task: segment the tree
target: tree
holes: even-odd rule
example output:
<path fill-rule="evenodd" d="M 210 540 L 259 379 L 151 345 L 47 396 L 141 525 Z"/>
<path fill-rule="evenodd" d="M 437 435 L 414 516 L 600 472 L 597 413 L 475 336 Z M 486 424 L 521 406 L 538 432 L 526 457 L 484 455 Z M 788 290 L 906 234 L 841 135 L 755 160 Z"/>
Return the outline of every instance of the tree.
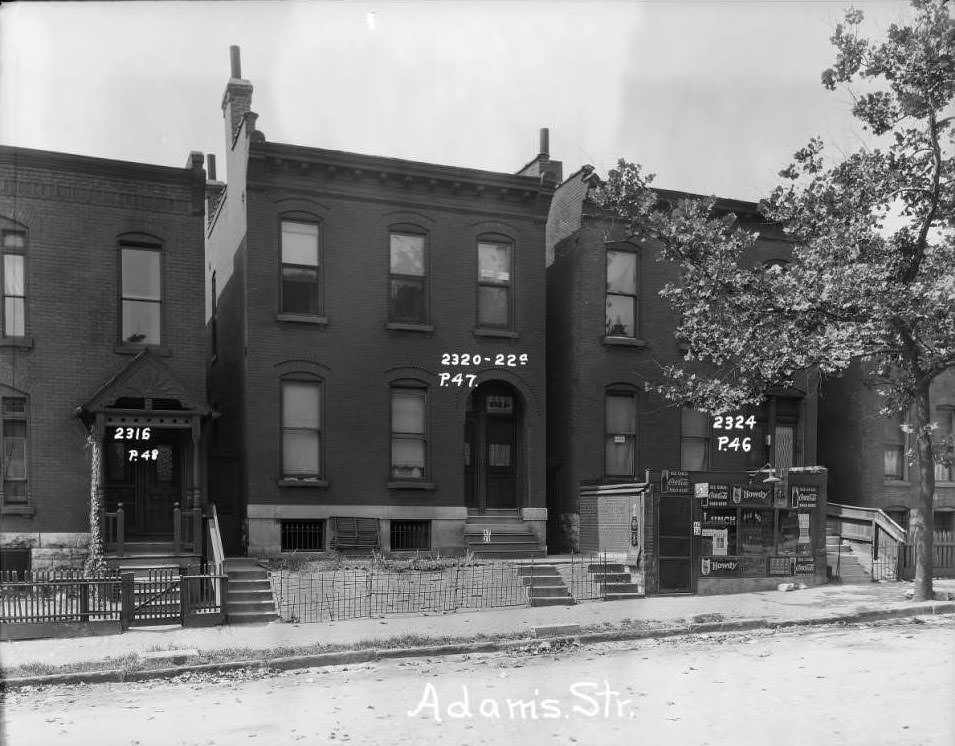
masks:
<path fill-rule="evenodd" d="M 823 375 L 837 375 L 859 360 L 883 398 L 883 415 L 911 411 L 920 494 L 909 525 L 916 556 L 915 599 L 931 599 L 935 443 L 929 394 L 932 380 L 955 364 L 955 127 L 952 114 L 955 95 L 955 24 L 943 0 L 914 0 L 912 25 L 889 27 L 885 40 L 874 41 L 861 37 L 862 11 L 849 9 L 831 39 L 837 51 L 836 64 L 821 75 L 826 89 L 859 81 L 866 91 L 854 94 L 853 113 L 883 148 L 861 149 L 831 167 L 824 164 L 822 140 L 813 137 L 780 175 L 783 181 L 759 206 L 764 217 L 782 226 L 792 241 L 792 261 L 785 268 L 754 266 L 747 258 L 759 235 L 740 226 L 733 215 L 719 214 L 715 200 L 684 199 L 664 211 L 640 167 L 621 160 L 596 195 L 597 203 L 623 221 L 633 236 L 658 243 L 660 259 L 678 265 L 681 277 L 661 291 L 682 315 L 678 332 L 689 344 L 688 365 L 668 366 L 657 390 L 669 399 L 712 412 L 724 412 L 759 402 L 769 386 L 789 386 L 798 372 L 815 366 Z"/>

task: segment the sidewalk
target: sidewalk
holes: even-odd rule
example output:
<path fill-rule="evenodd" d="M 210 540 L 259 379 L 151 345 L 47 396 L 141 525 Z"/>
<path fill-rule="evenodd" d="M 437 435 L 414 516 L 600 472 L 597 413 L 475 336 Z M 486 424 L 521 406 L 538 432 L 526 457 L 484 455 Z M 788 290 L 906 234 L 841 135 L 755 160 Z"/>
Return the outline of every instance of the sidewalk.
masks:
<path fill-rule="evenodd" d="M 432 644 L 481 636 L 488 638 L 522 636 L 533 637 L 535 627 L 576 624 L 584 631 L 604 631 L 657 628 L 684 628 L 695 622 L 733 622 L 758 619 L 769 625 L 806 623 L 868 612 L 890 615 L 928 613 L 938 612 L 955 613 L 955 603 L 934 601 L 916 604 L 903 596 L 912 583 L 889 582 L 858 585 L 830 585 L 790 592 L 776 591 L 714 596 L 670 596 L 609 602 L 593 601 L 566 607 L 522 607 L 440 614 L 408 615 L 308 624 L 273 623 L 186 629 L 178 626 L 134 628 L 122 634 L 94 637 L 0 642 L 0 672 L 5 673 L 23 664 L 42 663 L 53 666 L 90 662 L 158 650 L 192 649 L 200 652 L 244 648 L 259 652 L 261 658 L 280 648 L 299 648 L 318 644 L 347 649 L 355 647 L 396 647 L 392 641 L 413 636 L 415 645 Z M 935 580 L 935 591 L 955 594 L 955 579 Z"/>

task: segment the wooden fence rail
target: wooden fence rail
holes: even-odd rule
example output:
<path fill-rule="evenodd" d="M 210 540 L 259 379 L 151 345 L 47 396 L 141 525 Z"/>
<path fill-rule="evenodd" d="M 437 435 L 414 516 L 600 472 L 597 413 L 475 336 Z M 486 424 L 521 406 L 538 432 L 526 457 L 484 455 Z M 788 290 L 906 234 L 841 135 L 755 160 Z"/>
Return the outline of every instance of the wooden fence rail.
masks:
<path fill-rule="evenodd" d="M 934 541 L 933 577 L 955 577 L 955 542 L 942 542 Z M 899 559 L 899 575 L 901 579 L 910 580 L 914 578 L 915 568 L 915 561 L 914 546 L 910 544 L 904 544 L 900 546 Z"/>
<path fill-rule="evenodd" d="M 226 619 L 224 606 L 227 578 L 218 567 L 215 574 L 189 574 L 184 570 L 153 570 L 138 578 L 132 573 L 106 573 L 95 576 L 86 576 L 80 571 L 37 571 L 21 573 L 9 572 L 0 573 L 0 620 L 4 625 L 27 624 L 118 622 L 123 630 L 133 626 L 179 623 L 185 626 L 205 626 L 224 623 Z"/>

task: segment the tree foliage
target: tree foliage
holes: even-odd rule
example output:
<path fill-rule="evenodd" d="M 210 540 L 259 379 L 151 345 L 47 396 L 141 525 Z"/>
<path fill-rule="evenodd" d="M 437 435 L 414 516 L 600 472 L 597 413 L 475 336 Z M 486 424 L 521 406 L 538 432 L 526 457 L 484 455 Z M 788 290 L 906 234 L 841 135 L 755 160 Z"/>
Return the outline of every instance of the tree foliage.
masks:
<path fill-rule="evenodd" d="M 688 366 L 670 366 L 658 390 L 668 398 L 718 413 L 758 402 L 768 386 L 790 386 L 798 372 L 811 367 L 832 376 L 860 360 L 884 397 L 884 414 L 912 410 L 921 497 L 912 525 L 917 545 L 916 595 L 931 593 L 931 537 L 934 484 L 930 384 L 939 374 L 955 365 L 955 23 L 944 1 L 914 0 L 909 25 L 891 25 L 882 41 L 862 37 L 863 12 L 849 9 L 831 39 L 837 53 L 835 64 L 821 75 L 825 88 L 848 87 L 854 98 L 853 113 L 880 147 L 864 148 L 832 165 L 826 164 L 822 140 L 813 137 L 780 174 L 783 181 L 759 206 L 767 221 L 780 225 L 792 242 L 791 262 L 784 267 L 767 267 L 753 261 L 758 234 L 741 226 L 733 215 L 720 212 L 716 199 L 679 201 L 669 210 L 662 210 L 641 167 L 621 160 L 596 195 L 599 204 L 625 221 L 632 235 L 658 243 L 660 259 L 678 265 L 681 277 L 661 291 L 682 315 L 678 334 L 689 342 Z"/>

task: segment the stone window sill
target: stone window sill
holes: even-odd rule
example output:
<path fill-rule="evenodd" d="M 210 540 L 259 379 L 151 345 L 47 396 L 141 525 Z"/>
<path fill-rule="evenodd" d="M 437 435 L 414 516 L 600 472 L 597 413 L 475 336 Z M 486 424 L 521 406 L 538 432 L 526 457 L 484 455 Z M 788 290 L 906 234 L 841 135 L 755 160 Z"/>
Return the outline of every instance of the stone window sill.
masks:
<path fill-rule="evenodd" d="M 475 328 L 473 332 L 474 336 L 481 337 L 505 338 L 512 339 L 519 339 L 520 335 L 519 332 L 501 329 Z"/>
<path fill-rule="evenodd" d="M 33 340 L 32 336 L 23 336 L 19 337 L 4 337 L 0 338 L 0 347 L 9 347 L 24 348 L 28 349 L 33 347 Z"/>
<path fill-rule="evenodd" d="M 280 487 L 305 488 L 309 487 L 316 488 L 314 487 L 324 488 L 329 486 L 329 483 L 327 479 L 281 479 L 277 481 Z"/>
<path fill-rule="evenodd" d="M 642 349 L 647 347 L 647 342 L 643 339 L 624 337 L 606 336 L 602 339 L 604 344 L 610 346 L 619 346 L 632 347 Z"/>
<path fill-rule="evenodd" d="M 0 515 L 7 516 L 18 516 L 28 518 L 32 518 L 35 514 L 35 508 L 31 505 L 2 505 L 0 508 Z"/>
<path fill-rule="evenodd" d="M 168 347 L 163 345 L 142 345 L 121 343 L 114 346 L 114 352 L 119 354 L 136 355 L 146 349 L 150 349 L 154 353 L 162 357 L 169 357 L 173 354 Z"/>
<path fill-rule="evenodd" d="M 286 322 L 325 326 L 329 323 L 327 316 L 320 316 L 304 315 L 284 313 L 278 313 L 276 319 L 281 322 Z"/>
<path fill-rule="evenodd" d="M 400 322 L 386 322 L 386 330 L 426 333 L 434 332 L 435 327 L 430 324 L 420 324 Z"/>
<path fill-rule="evenodd" d="M 399 481 L 390 481 L 386 484 L 388 489 L 430 490 L 436 489 L 435 484 L 431 482 Z"/>

